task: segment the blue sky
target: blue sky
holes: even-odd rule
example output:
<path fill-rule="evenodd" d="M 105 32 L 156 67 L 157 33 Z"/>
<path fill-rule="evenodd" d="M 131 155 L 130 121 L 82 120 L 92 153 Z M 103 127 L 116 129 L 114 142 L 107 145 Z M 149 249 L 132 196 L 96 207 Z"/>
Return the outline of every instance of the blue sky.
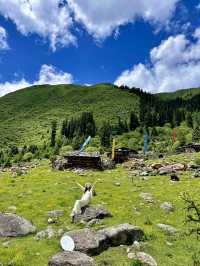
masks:
<path fill-rule="evenodd" d="M 172 91 L 184 88 L 200 86 L 200 0 L 169 0 L 165 1 L 155 0 L 104 0 L 100 1 L 92 0 L 0 0 L 0 96 L 18 89 L 35 84 L 51 83 L 50 84 L 66 83 L 93 84 L 103 82 L 114 83 L 118 85 L 125 84 L 131 87 L 140 87 L 150 92 Z"/>

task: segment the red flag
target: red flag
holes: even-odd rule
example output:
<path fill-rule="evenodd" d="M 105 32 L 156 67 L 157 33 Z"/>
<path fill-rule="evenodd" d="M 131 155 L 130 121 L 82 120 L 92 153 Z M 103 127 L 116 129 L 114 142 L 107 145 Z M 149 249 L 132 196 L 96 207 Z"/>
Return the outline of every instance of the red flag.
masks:
<path fill-rule="evenodd" d="M 173 135 L 172 136 L 174 144 L 175 143 L 177 138 L 176 129 L 174 127 L 173 131 Z"/>

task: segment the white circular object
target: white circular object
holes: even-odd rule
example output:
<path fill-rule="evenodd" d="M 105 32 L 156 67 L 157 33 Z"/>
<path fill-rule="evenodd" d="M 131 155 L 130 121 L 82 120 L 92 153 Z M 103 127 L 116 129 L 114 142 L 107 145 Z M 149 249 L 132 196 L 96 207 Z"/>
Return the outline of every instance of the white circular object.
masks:
<path fill-rule="evenodd" d="M 73 239 L 69 236 L 66 235 L 62 237 L 60 241 L 61 246 L 64 251 L 73 251 L 75 247 L 75 244 Z"/>

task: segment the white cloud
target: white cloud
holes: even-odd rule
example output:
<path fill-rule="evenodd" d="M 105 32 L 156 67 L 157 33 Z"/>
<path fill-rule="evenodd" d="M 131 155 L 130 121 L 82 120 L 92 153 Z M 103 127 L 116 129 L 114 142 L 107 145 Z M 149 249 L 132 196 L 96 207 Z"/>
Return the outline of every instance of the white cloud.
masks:
<path fill-rule="evenodd" d="M 9 49 L 9 46 L 7 42 L 7 34 L 6 30 L 2 27 L 0 25 L 0 50 L 5 50 Z"/>
<path fill-rule="evenodd" d="M 73 83 L 73 76 L 69 73 L 64 72 L 62 71 L 58 71 L 54 66 L 48 65 L 43 65 L 41 68 L 39 76 L 39 80 L 35 83 L 38 84 L 50 84 L 54 85 L 59 84 L 66 84 Z"/>
<path fill-rule="evenodd" d="M 139 17 L 151 22 L 156 22 L 165 23 L 172 16 L 174 9 L 175 11 L 176 3 L 180 0 L 169 0 L 165 1 L 155 0 L 103 0 L 99 1 L 89 0 L 68 0 L 69 5 L 73 11 L 76 20 L 82 23 L 89 33 L 98 39 L 104 38 L 112 34 L 119 26 L 124 25 L 130 22 L 134 22 L 135 19 Z"/>
<path fill-rule="evenodd" d="M 53 66 L 51 65 L 42 65 L 39 75 L 39 77 L 37 81 L 31 83 L 24 79 L 24 78 L 20 80 L 10 82 L 0 83 L 0 97 L 7 94 L 18 90 L 24 88 L 35 85 L 49 84 L 53 85 L 60 84 L 69 84 L 73 83 L 73 76 L 69 73 L 58 70 Z"/>
<path fill-rule="evenodd" d="M 78 22 L 82 24 L 85 29 L 96 39 L 104 39 L 113 33 L 117 33 L 119 26 L 134 22 L 138 18 L 142 18 L 148 22 L 166 24 L 171 17 L 178 1 L 181 0 L 169 0 L 165 1 L 155 0 L 86 0 L 16 0 L 0 0 L 0 14 L 5 17 L 11 19 L 16 25 L 19 31 L 26 36 L 30 34 L 35 33 L 44 38 L 49 39 L 52 50 L 56 50 L 57 46 L 65 46 L 71 43 L 76 45 L 76 38 L 72 32 L 73 30 L 74 22 Z"/>
<path fill-rule="evenodd" d="M 76 42 L 76 38 L 71 34 L 70 29 L 72 27 L 73 23 L 68 7 L 64 5 L 60 6 L 59 3 L 62 1 L 58 0 L 4 0 L 0 0 L 0 14 L 7 18 L 11 19 L 16 25 L 18 30 L 23 34 L 26 35 L 33 33 L 35 33 L 44 38 L 49 39 L 52 50 L 55 50 L 57 46 L 64 46 Z"/>
<path fill-rule="evenodd" d="M 166 40 L 162 42 L 159 46 L 152 49 L 150 53 L 150 64 L 148 65 L 141 64 L 135 65 L 132 69 L 124 71 L 117 79 L 115 82 L 116 85 L 127 85 L 131 87 L 139 87 L 151 92 L 155 92 L 172 91 L 187 88 L 196 87 L 200 86 L 200 28 L 197 28 L 193 35 L 193 40 L 187 39 L 185 35 L 181 34 L 176 36 L 171 36 Z"/>

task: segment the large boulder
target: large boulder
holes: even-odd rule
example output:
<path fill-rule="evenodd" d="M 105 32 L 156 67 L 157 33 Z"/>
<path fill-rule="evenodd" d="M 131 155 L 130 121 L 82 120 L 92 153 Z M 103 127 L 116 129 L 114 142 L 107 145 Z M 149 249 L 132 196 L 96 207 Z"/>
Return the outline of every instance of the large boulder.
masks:
<path fill-rule="evenodd" d="M 97 232 L 93 230 L 87 228 L 85 229 L 77 230 L 69 232 L 66 234 L 69 236 L 74 240 L 75 246 L 75 250 L 78 251 L 85 253 L 92 256 L 94 255 L 98 255 L 99 254 L 108 248 L 109 246 L 106 236 L 104 234 L 100 234 Z"/>
<path fill-rule="evenodd" d="M 129 245 L 133 244 L 135 240 L 142 240 L 140 239 L 144 236 L 144 232 L 139 227 L 128 224 L 120 224 L 122 225 L 115 226 L 100 230 L 97 232 L 99 233 L 106 236 L 107 239 L 110 245 L 110 246 Z"/>
<path fill-rule="evenodd" d="M 77 251 L 69 252 L 70 251 L 66 251 L 56 255 L 51 258 L 48 265 L 51 266 L 95 266 L 94 260 L 90 257 L 85 254 L 81 253 Z"/>
<path fill-rule="evenodd" d="M 163 164 L 159 163 L 154 163 L 150 166 L 154 169 L 157 170 L 161 168 L 162 166 L 163 168 Z"/>
<path fill-rule="evenodd" d="M 175 172 L 175 170 L 174 170 L 172 165 L 166 165 L 168 166 L 164 166 L 160 168 L 159 167 L 158 173 L 161 175 L 170 174 Z"/>
<path fill-rule="evenodd" d="M 82 214 L 78 215 L 75 216 L 75 222 L 81 221 L 86 222 L 88 222 L 95 219 L 103 219 L 107 217 L 112 217 L 112 214 L 103 208 L 103 207 L 99 205 L 97 206 L 89 206 L 85 207 L 82 211 Z"/>
<path fill-rule="evenodd" d="M 123 224 L 121 225 L 115 226 L 104 229 L 97 231 L 96 231 L 89 229 L 85 229 L 68 232 L 67 235 L 71 236 L 75 243 L 75 250 L 78 251 L 85 253 L 89 255 L 97 255 L 112 246 L 129 245 L 133 244 L 134 240 L 139 240 L 143 237 L 144 233 L 139 227 L 128 224 Z"/>
<path fill-rule="evenodd" d="M 17 215 L 9 213 L 0 213 L 0 237 L 11 237 L 24 236 L 36 232 L 36 227 L 29 221 Z"/>
<path fill-rule="evenodd" d="M 172 165 L 174 171 L 182 171 L 186 170 L 186 165 L 181 163 L 177 163 Z"/>

